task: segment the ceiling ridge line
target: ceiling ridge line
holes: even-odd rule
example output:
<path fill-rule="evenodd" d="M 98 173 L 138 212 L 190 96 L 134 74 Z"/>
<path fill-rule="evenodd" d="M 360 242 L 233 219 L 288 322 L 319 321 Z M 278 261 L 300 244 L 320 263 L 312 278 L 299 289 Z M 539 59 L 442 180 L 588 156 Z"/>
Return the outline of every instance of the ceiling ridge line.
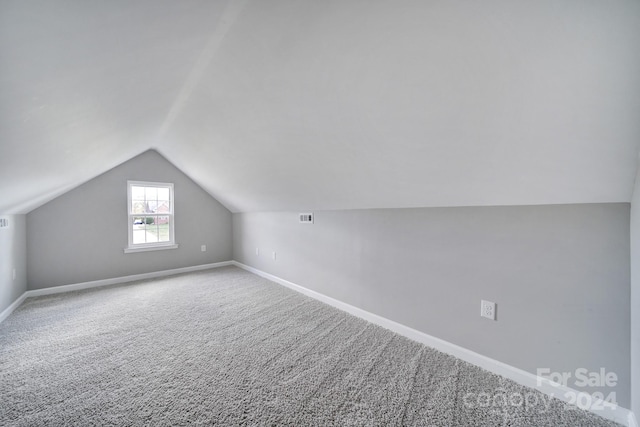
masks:
<path fill-rule="evenodd" d="M 167 132 L 169 128 L 184 108 L 193 91 L 200 81 L 206 69 L 209 65 L 217 52 L 223 40 L 246 6 L 249 0 L 229 0 L 219 19 L 215 29 L 191 70 L 186 80 L 171 107 L 164 121 L 160 127 L 156 137 L 156 141 L 160 141 Z"/>

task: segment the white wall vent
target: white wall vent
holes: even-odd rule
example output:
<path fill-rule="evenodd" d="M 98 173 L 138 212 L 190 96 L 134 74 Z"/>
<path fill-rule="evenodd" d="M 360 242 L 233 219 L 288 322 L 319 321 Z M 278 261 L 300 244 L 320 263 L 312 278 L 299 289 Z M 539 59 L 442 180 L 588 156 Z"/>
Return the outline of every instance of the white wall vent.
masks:
<path fill-rule="evenodd" d="M 0 217 L 0 229 L 4 229 L 9 228 L 9 219 L 5 217 Z"/>
<path fill-rule="evenodd" d="M 314 222 L 313 213 L 300 213 L 299 216 L 299 221 L 300 223 L 309 224 L 313 224 Z"/>

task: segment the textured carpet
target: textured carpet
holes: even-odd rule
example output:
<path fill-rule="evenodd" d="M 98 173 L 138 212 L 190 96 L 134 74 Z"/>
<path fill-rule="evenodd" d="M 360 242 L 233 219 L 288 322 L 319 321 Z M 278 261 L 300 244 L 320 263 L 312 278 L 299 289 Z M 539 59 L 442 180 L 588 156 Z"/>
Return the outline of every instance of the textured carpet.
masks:
<path fill-rule="evenodd" d="M 37 425 L 329 425 L 544 426 L 606 426 L 614 424 L 422 345 L 234 267 L 103 288 L 29 299 L 0 325 L 0 425 L 32 426 Z"/>

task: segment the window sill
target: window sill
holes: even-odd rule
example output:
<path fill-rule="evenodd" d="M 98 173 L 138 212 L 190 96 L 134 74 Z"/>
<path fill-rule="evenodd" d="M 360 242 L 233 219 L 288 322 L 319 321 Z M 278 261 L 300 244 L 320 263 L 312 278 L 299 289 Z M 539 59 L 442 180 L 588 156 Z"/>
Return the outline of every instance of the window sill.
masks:
<path fill-rule="evenodd" d="M 178 244 L 169 244 L 167 245 L 144 246 L 138 247 L 128 247 L 124 249 L 124 253 L 134 253 L 141 252 L 154 251 L 172 249 L 176 249 L 178 248 Z"/>

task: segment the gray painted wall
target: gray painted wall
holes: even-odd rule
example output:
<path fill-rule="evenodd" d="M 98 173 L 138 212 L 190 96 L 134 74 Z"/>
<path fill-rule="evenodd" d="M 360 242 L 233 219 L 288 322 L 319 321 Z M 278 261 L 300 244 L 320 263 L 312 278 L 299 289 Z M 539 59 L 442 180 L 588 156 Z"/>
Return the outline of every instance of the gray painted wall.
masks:
<path fill-rule="evenodd" d="M 537 368 L 549 368 L 553 371 L 574 373 L 578 367 L 596 371 L 601 367 L 618 374 L 619 382 L 615 389 L 586 389 L 590 391 L 616 392 L 618 403 L 628 408 L 630 404 L 629 203 L 618 204 L 358 210 L 316 212 L 314 225 L 299 225 L 296 212 L 242 213 L 233 215 L 234 239 L 234 259 L 308 288 L 516 367 L 535 373 Z M 496 301 L 498 320 L 492 321 L 479 317 L 480 299 Z M 277 251 L 276 261 L 272 260 L 271 251 Z M 578 388 L 571 380 L 568 385 Z"/>
<path fill-rule="evenodd" d="M 636 179 L 634 191 L 631 204 L 631 222 L 630 226 L 631 246 L 631 355 L 631 383 L 632 409 L 635 413 L 636 417 L 640 419 L 640 167 Z"/>
<path fill-rule="evenodd" d="M 27 214 L 27 244 L 28 286 L 30 290 L 69 284 L 231 260 L 232 256 L 231 213 L 223 206 L 155 151 L 148 151 L 103 174 Z M 174 182 L 175 202 L 175 234 L 179 249 L 124 254 L 123 250 L 128 245 L 127 222 L 127 180 Z M 207 244 L 207 251 L 202 253 L 199 247 L 203 244 Z"/>
<path fill-rule="evenodd" d="M 2 218 L 7 218 L 11 227 L 0 229 L 0 268 L 0 313 L 8 307 L 24 293 L 27 289 L 26 246 L 26 215 L 3 215 Z M 13 277 L 13 272 L 14 268 L 16 273 L 15 280 Z"/>

